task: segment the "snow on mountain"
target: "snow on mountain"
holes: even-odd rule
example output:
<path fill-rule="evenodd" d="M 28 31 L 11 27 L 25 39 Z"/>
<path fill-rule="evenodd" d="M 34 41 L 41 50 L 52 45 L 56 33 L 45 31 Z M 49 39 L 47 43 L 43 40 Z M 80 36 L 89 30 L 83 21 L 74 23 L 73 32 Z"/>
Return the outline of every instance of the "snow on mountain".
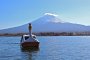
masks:
<path fill-rule="evenodd" d="M 34 32 L 85 32 L 90 31 L 90 26 L 85 26 L 83 25 L 70 23 L 61 21 L 58 17 L 57 19 L 57 15 L 49 13 L 46 13 L 45 15 L 36 20 L 32 22 L 31 22 L 33 27 L 32 30 Z M 0 33 L 23 33 L 28 32 L 28 24 L 27 24 L 20 26 L 6 29 L 0 30 Z"/>

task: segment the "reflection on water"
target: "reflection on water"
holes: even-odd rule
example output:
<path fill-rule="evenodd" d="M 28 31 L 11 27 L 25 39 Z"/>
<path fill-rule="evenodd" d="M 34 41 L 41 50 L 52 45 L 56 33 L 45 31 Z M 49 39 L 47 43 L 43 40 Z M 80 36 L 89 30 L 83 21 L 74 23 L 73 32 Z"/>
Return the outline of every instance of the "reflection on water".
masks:
<path fill-rule="evenodd" d="M 21 48 L 20 46 L 21 51 L 24 52 L 30 52 L 39 51 L 39 48 L 27 49 Z"/>
<path fill-rule="evenodd" d="M 32 49 L 34 50 L 27 49 L 29 50 L 25 49 L 21 49 L 22 54 L 24 54 L 24 56 L 22 56 L 24 60 L 26 59 L 27 60 L 35 60 L 35 57 L 37 57 L 39 50 L 40 49 Z M 26 58 L 25 59 L 25 57 L 26 57 Z"/>

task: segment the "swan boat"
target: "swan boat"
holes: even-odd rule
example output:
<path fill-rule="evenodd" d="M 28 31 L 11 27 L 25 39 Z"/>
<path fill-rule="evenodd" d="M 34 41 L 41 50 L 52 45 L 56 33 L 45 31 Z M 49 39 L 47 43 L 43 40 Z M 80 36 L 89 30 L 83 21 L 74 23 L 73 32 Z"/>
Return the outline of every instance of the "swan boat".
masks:
<path fill-rule="evenodd" d="M 23 35 L 21 38 L 21 43 L 20 41 L 21 45 L 21 48 L 24 49 L 30 49 L 39 48 L 39 42 L 36 38 L 36 35 L 33 35 L 31 32 L 32 27 L 30 23 L 29 25 L 29 35 Z"/>

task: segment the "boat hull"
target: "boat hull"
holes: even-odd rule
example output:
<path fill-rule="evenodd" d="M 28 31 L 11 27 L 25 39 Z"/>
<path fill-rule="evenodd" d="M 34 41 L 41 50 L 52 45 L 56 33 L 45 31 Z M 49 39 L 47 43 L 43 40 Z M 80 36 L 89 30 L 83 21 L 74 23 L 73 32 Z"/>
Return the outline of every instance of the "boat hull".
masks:
<path fill-rule="evenodd" d="M 39 42 L 23 42 L 25 43 L 21 43 L 21 48 L 24 49 L 38 49 L 39 47 Z"/>

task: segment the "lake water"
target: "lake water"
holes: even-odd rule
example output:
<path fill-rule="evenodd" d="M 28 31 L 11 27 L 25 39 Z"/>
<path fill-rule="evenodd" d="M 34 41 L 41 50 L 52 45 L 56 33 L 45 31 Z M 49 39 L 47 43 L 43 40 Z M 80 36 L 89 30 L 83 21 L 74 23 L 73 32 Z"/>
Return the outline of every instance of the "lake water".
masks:
<path fill-rule="evenodd" d="M 38 36 L 37 38 L 40 42 L 40 46 L 39 50 L 35 51 L 22 51 L 20 47 L 20 43 L 19 45 L 21 37 L 0 37 L 0 60 L 90 60 L 90 36 Z"/>

